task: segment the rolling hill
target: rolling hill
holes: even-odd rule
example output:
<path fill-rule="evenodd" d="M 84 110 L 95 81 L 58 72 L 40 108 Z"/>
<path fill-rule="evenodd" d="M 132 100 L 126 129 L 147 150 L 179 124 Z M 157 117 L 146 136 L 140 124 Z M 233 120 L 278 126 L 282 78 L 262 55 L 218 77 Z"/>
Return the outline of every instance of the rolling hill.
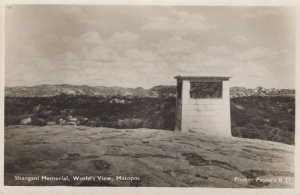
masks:
<path fill-rule="evenodd" d="M 134 88 L 125 88 L 116 86 L 112 87 L 98 86 L 76 85 L 69 85 L 65 84 L 59 85 L 39 85 L 28 87 L 29 86 L 9 87 L 5 87 L 5 96 L 10 97 L 47 97 L 61 95 L 63 94 L 68 95 L 76 95 L 97 96 L 101 96 L 105 97 L 110 96 L 122 96 L 145 97 L 175 97 L 176 93 L 176 86 L 162 86 L 164 85 L 155 86 L 149 89 L 145 89 L 140 87 Z M 260 87 L 253 89 L 241 87 L 230 87 L 230 96 L 233 97 L 256 96 L 294 96 L 296 90 L 288 89 L 267 89 Z"/>

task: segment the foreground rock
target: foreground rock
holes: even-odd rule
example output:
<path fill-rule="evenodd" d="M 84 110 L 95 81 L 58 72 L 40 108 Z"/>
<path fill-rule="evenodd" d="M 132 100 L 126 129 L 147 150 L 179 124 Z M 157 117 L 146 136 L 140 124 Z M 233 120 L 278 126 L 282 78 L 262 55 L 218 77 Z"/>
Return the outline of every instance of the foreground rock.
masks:
<path fill-rule="evenodd" d="M 293 187 L 294 169 L 294 147 L 279 143 L 238 138 L 216 138 L 197 133 L 185 133 L 148 129 L 126 129 L 94 128 L 78 126 L 48 126 L 44 127 L 28 126 L 10 126 L 5 129 L 5 185 L 63 185 L 106 186 L 146 186 L 219 187 L 282 188 Z"/>

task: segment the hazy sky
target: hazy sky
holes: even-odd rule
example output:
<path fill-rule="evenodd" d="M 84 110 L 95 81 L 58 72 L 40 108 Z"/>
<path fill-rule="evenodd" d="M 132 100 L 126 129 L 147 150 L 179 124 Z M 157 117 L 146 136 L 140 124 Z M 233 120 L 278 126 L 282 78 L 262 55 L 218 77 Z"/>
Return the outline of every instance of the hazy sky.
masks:
<path fill-rule="evenodd" d="M 68 84 L 102 86 L 142 87 L 147 88 L 157 85 L 176 85 L 174 77 L 179 74 L 218 75 L 232 75 L 231 86 L 255 87 L 259 86 L 281 88 L 295 88 L 295 28 L 294 11 L 288 8 L 278 7 L 224 7 L 140 6 L 106 6 L 34 5 L 7 6 L 6 13 L 6 86 L 17 86 L 45 84 Z"/>

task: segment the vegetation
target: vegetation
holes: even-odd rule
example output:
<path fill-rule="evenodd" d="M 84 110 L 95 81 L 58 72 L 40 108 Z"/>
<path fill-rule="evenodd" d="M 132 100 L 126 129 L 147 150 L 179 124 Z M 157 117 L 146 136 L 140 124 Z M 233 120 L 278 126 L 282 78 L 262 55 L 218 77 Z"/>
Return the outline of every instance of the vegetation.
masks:
<path fill-rule="evenodd" d="M 290 96 L 250 96 L 248 97 L 240 97 L 231 99 L 231 107 L 232 129 L 232 134 L 237 137 L 252 138 L 274 141 L 290 144 L 295 144 L 294 136 L 295 138 L 295 98 Z"/>
<path fill-rule="evenodd" d="M 20 120 L 25 117 L 31 116 L 33 125 L 45 125 L 49 122 L 55 122 L 56 124 L 60 124 L 62 120 L 67 121 L 70 116 L 77 119 L 76 125 L 83 125 L 99 127 L 130 128 L 138 128 L 142 127 L 158 129 L 173 130 L 175 122 L 174 120 L 175 112 L 175 98 L 145 98 L 123 97 L 114 96 L 107 98 L 101 97 L 81 96 L 59 95 L 61 96 L 49 97 L 36 97 L 32 98 L 22 97 L 6 97 L 5 102 L 5 126 L 20 124 Z"/>
<path fill-rule="evenodd" d="M 80 125 L 100 127 L 129 128 L 143 128 L 141 127 L 156 129 L 173 130 L 175 125 L 175 98 L 166 96 L 158 98 L 150 97 L 129 97 L 118 96 L 104 97 L 88 96 L 61 95 L 50 97 L 5 97 L 5 126 L 20 124 L 20 120 L 27 117 L 31 117 L 31 125 L 51 125 L 55 124 L 66 125 Z M 294 144 L 295 127 L 295 98 L 290 96 L 250 96 L 248 97 L 239 97 L 231 99 L 231 107 L 232 135 L 238 137 L 251 138 L 275 141 L 290 144 Z"/>

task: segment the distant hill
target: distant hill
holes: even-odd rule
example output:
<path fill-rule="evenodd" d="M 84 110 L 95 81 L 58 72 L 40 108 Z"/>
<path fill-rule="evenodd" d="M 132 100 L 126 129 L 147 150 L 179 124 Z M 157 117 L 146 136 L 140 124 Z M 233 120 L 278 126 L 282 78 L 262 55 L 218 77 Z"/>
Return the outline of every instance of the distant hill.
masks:
<path fill-rule="evenodd" d="M 175 96 L 176 94 L 176 86 L 166 86 L 161 85 L 153 87 L 148 90 L 147 89 L 148 95 L 148 96 L 153 97 L 158 97 L 162 96 L 166 97 Z"/>
<path fill-rule="evenodd" d="M 16 97 L 46 97 L 55 96 L 63 94 L 70 95 L 77 95 L 98 96 L 136 96 L 141 97 L 147 95 L 147 90 L 140 87 L 136 88 L 124 88 L 116 86 L 112 87 L 98 86 L 93 86 L 81 85 L 79 86 L 75 85 L 71 85 L 64 84 L 60 85 L 40 85 L 29 87 L 22 86 L 20 87 L 9 87 L 5 88 L 5 96 Z"/>
<path fill-rule="evenodd" d="M 12 97 L 47 97 L 60 95 L 64 94 L 69 95 L 78 95 L 111 97 L 112 96 L 121 96 L 144 97 L 174 97 L 176 94 L 176 86 L 167 86 L 161 85 L 153 87 L 149 89 L 145 89 L 141 87 L 133 88 L 126 88 L 115 86 L 111 87 L 99 86 L 77 85 L 70 85 L 66 84 L 58 85 L 38 85 L 29 87 L 25 86 L 13 87 L 5 87 L 5 96 Z M 294 96 L 296 90 L 290 89 L 267 89 L 260 87 L 258 87 L 255 89 L 240 87 L 230 87 L 230 96 L 233 97 L 258 96 Z"/>
<path fill-rule="evenodd" d="M 294 96 L 295 94 L 295 90 L 291 89 L 274 89 L 276 88 L 267 89 L 262 87 L 258 87 L 254 89 L 242 87 L 231 87 L 230 90 L 230 97 L 236 97 L 255 96 Z"/>
<path fill-rule="evenodd" d="M 73 85 L 61 84 L 63 85 L 40 85 L 29 87 L 24 86 L 16 87 L 5 87 L 5 96 L 12 97 L 48 97 L 60 95 L 64 94 L 69 95 L 75 95 L 98 96 L 105 96 L 103 97 L 112 96 L 122 96 L 145 97 L 150 97 L 171 96 L 175 96 L 176 92 L 176 86 L 156 86 L 147 90 L 143 88 L 139 87 L 135 88 L 125 88 L 116 86 L 110 87 L 101 86 Z"/>

